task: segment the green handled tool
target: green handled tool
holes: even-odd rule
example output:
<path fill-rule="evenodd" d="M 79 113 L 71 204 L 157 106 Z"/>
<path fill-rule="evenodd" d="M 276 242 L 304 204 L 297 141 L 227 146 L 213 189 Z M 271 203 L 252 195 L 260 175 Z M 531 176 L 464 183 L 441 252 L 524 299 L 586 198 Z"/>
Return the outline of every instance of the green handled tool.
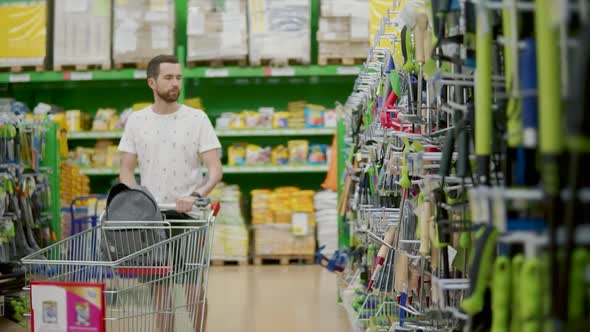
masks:
<path fill-rule="evenodd" d="M 522 282 L 521 277 L 522 269 L 524 262 L 524 256 L 521 254 L 516 254 L 512 259 L 512 265 L 511 269 L 512 279 L 511 281 L 512 285 L 511 290 L 512 288 L 511 311 L 511 326 L 510 330 L 513 332 L 522 331 L 521 303 L 521 296 L 519 292 Z"/>
<path fill-rule="evenodd" d="M 474 238 L 474 247 L 471 253 L 469 261 L 469 265 L 470 287 L 461 304 L 461 308 L 469 315 L 473 315 L 477 314 L 483 310 L 484 304 L 485 291 L 488 286 L 488 281 L 494 260 L 496 244 L 498 233 L 496 229 L 490 225 L 482 225 L 476 232 Z"/>
<path fill-rule="evenodd" d="M 511 291 L 511 262 L 509 257 L 505 256 L 498 256 L 494 262 L 492 282 L 492 325 L 491 332 L 509 332 Z"/>
<path fill-rule="evenodd" d="M 556 238 L 558 221 L 562 219 L 562 212 L 560 198 L 561 183 L 560 160 L 563 151 L 562 130 L 562 102 L 561 93 L 560 54 L 558 43 L 558 32 L 555 26 L 547 22 L 552 15 L 552 8 L 553 0 L 535 0 L 535 27 L 537 54 L 537 63 L 539 122 L 540 151 L 542 156 L 542 182 L 546 200 L 545 205 L 549 236 L 549 245 L 548 250 L 551 255 L 549 266 L 551 272 L 550 293 L 552 298 L 551 305 L 551 314 L 553 318 L 565 319 L 563 295 L 560 291 L 560 284 L 558 271 Z"/>
<path fill-rule="evenodd" d="M 489 185 L 490 163 L 490 158 L 492 150 L 492 125 L 493 121 L 492 116 L 492 31 L 490 23 L 491 19 L 487 9 L 483 4 L 478 4 L 477 11 L 476 54 L 475 89 L 475 150 L 477 165 L 477 182 L 484 185 Z"/>
<path fill-rule="evenodd" d="M 542 326 L 541 321 L 543 310 L 543 300 L 542 302 L 543 293 L 542 280 L 541 275 L 544 273 L 541 260 L 538 258 L 531 258 L 524 261 L 522 268 L 520 289 L 515 291 L 519 291 L 521 300 L 521 307 L 522 329 L 519 331 L 526 332 L 540 332 Z"/>

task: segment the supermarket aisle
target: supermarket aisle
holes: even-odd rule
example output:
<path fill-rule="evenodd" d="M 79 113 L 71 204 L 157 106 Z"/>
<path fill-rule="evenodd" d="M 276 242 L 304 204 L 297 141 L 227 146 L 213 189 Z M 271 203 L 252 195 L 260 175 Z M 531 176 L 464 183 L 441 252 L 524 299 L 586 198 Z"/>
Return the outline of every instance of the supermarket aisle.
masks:
<path fill-rule="evenodd" d="M 244 331 L 249 332 L 349 332 L 350 328 L 344 309 L 336 303 L 337 296 L 335 276 L 317 266 L 283 266 L 212 267 L 209 291 L 210 307 L 208 325 L 208 332 Z"/>
<path fill-rule="evenodd" d="M 349 332 L 350 328 L 344 309 L 336 303 L 336 283 L 335 276 L 317 266 L 255 266 L 239 267 L 235 266 L 219 267 L 212 267 L 209 289 L 209 315 L 207 332 L 317 332 Z M 25 331 L 14 324 L 0 320 L 0 332 L 17 332 Z"/>

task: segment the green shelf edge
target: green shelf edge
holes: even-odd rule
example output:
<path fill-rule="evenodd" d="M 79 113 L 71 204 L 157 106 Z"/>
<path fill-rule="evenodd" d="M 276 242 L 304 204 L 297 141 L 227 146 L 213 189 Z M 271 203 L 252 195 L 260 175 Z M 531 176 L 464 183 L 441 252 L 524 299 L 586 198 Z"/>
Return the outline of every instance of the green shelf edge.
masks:
<path fill-rule="evenodd" d="M 328 76 L 355 76 L 359 74 L 361 67 L 360 65 L 327 65 L 325 66 L 313 65 L 307 66 L 271 67 L 227 67 L 213 68 L 207 67 L 185 68 L 184 73 L 185 78 L 226 78 L 291 77 Z M 63 71 L 27 72 L 12 73 L 10 72 L 0 72 L 0 83 L 23 83 L 46 82 L 87 81 L 98 81 L 131 80 L 146 79 L 145 70 L 135 69 L 122 69 L 118 70 Z"/>
<path fill-rule="evenodd" d="M 296 136 L 330 136 L 336 134 L 336 128 L 307 128 L 303 129 L 242 129 L 216 130 L 217 136 L 220 137 L 244 137 L 251 136 L 264 137 L 287 136 L 291 135 Z M 116 139 L 121 138 L 122 131 L 85 131 L 81 132 L 68 132 L 68 140 L 99 139 Z"/>
<path fill-rule="evenodd" d="M 327 172 L 328 168 L 328 165 L 286 165 L 282 166 L 223 166 L 223 170 L 224 174 L 242 174 L 265 173 L 320 173 Z M 107 167 L 101 168 L 84 168 L 84 167 L 79 170 L 83 174 L 91 176 L 100 175 L 117 175 L 120 169 Z M 139 173 L 137 169 L 135 173 Z"/>

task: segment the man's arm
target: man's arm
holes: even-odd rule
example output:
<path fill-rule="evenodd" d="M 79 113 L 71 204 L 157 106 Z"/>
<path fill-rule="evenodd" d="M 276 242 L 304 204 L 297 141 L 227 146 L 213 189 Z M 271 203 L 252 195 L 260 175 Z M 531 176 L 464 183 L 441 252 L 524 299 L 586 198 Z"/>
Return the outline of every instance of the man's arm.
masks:
<path fill-rule="evenodd" d="M 119 179 L 120 181 L 128 186 L 138 186 L 135 178 L 135 167 L 137 158 L 136 154 L 131 153 L 127 152 L 123 152 L 121 158 L 121 163 Z"/>
<path fill-rule="evenodd" d="M 201 158 L 204 162 L 207 168 L 207 180 L 202 186 L 197 189 L 197 193 L 203 197 L 207 196 L 215 187 L 222 179 L 222 166 L 220 158 L 220 149 L 211 149 L 213 150 L 206 151 L 201 154 Z"/>
<path fill-rule="evenodd" d="M 204 162 L 207 168 L 207 180 L 202 186 L 198 188 L 196 192 L 202 197 L 206 196 L 214 189 L 216 185 L 222 178 L 222 167 L 220 157 L 220 149 L 212 149 L 201 153 L 201 158 Z M 176 211 L 180 213 L 185 213 L 191 211 L 196 198 L 194 197 L 182 197 L 177 199 L 176 204 Z"/>

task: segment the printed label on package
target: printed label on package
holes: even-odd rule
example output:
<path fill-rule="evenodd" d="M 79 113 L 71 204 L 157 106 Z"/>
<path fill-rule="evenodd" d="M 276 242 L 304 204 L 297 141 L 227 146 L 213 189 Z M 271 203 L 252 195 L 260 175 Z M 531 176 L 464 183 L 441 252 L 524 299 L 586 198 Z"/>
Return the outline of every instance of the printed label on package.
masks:
<path fill-rule="evenodd" d="M 100 284 L 57 282 L 38 282 L 32 281 L 30 290 L 32 314 L 32 332 L 42 331 L 47 332 L 105 332 L 104 320 L 105 312 L 105 305 L 103 293 L 104 288 L 104 284 Z"/>

